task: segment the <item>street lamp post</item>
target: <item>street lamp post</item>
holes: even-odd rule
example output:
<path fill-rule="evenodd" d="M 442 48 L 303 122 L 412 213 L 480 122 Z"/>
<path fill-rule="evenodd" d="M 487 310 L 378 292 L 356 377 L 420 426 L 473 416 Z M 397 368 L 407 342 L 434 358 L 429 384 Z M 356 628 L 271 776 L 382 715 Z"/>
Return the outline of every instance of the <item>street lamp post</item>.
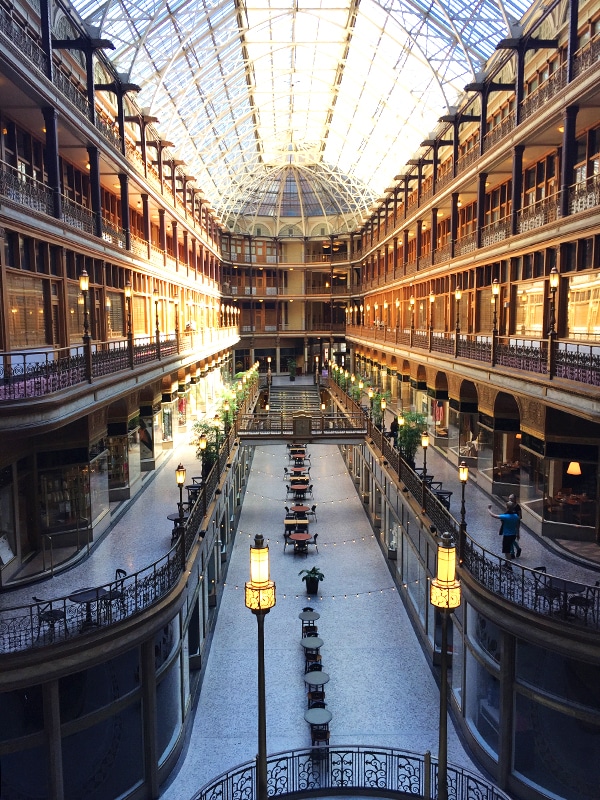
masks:
<path fill-rule="evenodd" d="M 217 455 L 217 461 L 219 456 L 219 447 L 220 425 L 220 421 L 218 412 L 213 419 L 213 425 L 215 429 L 215 436 Z"/>
<path fill-rule="evenodd" d="M 497 278 L 495 278 L 492 283 L 492 295 L 493 317 L 493 326 L 492 330 L 494 335 L 498 335 L 498 322 L 497 309 L 498 299 L 500 291 L 500 286 Z"/>
<path fill-rule="evenodd" d="M 200 459 L 201 474 L 203 481 L 205 476 L 205 470 L 204 453 L 206 449 L 207 445 L 207 437 L 204 432 L 200 437 L 199 441 Z"/>
<path fill-rule="evenodd" d="M 125 285 L 126 318 L 126 327 L 129 356 L 129 365 L 132 369 L 134 365 L 133 340 L 132 317 L 131 312 L 132 290 L 132 282 L 128 279 Z"/>
<path fill-rule="evenodd" d="M 457 358 L 459 350 L 460 326 L 460 301 L 462 297 L 462 290 L 457 286 L 454 293 L 456 306 L 455 311 L 455 333 L 454 354 Z"/>
<path fill-rule="evenodd" d="M 421 436 L 421 444 L 423 451 L 423 461 L 422 484 L 422 511 L 425 512 L 426 487 L 427 469 L 427 451 L 429 444 L 429 435 L 427 431 L 424 431 Z"/>
<path fill-rule="evenodd" d="M 555 341 L 557 333 L 556 330 L 556 293 L 559 285 L 560 277 L 558 270 L 554 266 L 550 272 L 549 280 L 550 286 L 550 303 L 549 316 L 548 347 L 547 366 L 548 376 L 552 378 L 555 373 Z"/>
<path fill-rule="evenodd" d="M 556 293 L 558 288 L 560 276 L 555 266 L 550 272 L 549 280 L 550 284 L 550 297 L 549 330 L 548 335 L 550 339 L 556 335 L 556 318 L 555 313 Z"/>
<path fill-rule="evenodd" d="M 229 432 L 230 428 L 229 413 L 230 415 L 230 405 L 228 400 L 226 400 L 223 406 L 224 416 L 224 424 L 225 436 L 227 436 Z"/>
<path fill-rule="evenodd" d="M 433 341 L 434 319 L 434 311 L 435 295 L 432 288 L 429 297 L 429 306 L 430 310 L 429 319 L 429 350 L 432 351 Z"/>
<path fill-rule="evenodd" d="M 381 429 L 383 434 L 385 434 L 385 411 L 387 407 L 387 403 L 384 397 L 383 399 L 382 397 L 380 405 L 381 409 Z"/>
<path fill-rule="evenodd" d="M 256 760 L 256 792 L 257 800 L 267 800 L 268 796 L 267 771 L 266 726 L 265 660 L 264 655 L 264 617 L 276 603 L 276 590 L 275 583 L 270 580 L 269 569 L 269 550 L 261 534 L 255 534 L 254 546 L 250 546 L 250 581 L 245 583 L 245 605 L 256 616 L 258 629 L 258 750 Z"/>
<path fill-rule="evenodd" d="M 179 502 L 178 506 L 179 516 L 179 524 L 182 528 L 184 519 L 183 498 L 183 489 L 186 477 L 186 468 L 180 463 L 176 469 L 176 481 L 179 491 Z"/>
<path fill-rule="evenodd" d="M 315 355 L 315 382 L 318 386 L 319 384 L 319 355 Z"/>
<path fill-rule="evenodd" d="M 160 360 L 161 355 L 160 340 L 160 333 L 159 310 L 159 291 L 156 287 L 153 292 L 154 301 L 155 305 L 155 326 L 156 348 L 157 356 Z"/>
<path fill-rule="evenodd" d="M 437 800 L 448 800 L 447 767 L 447 716 L 448 694 L 448 618 L 451 611 L 459 606 L 461 601 L 461 592 L 460 583 L 455 577 L 456 559 L 456 554 L 451 535 L 445 531 L 438 545 L 437 570 L 436 578 L 432 579 L 430 587 L 430 602 L 439 612 L 441 620 L 440 683 L 439 733 L 438 752 Z"/>
<path fill-rule="evenodd" d="M 368 395 L 370 402 L 370 409 L 369 413 L 371 420 L 373 417 L 373 402 L 374 392 L 371 386 L 368 390 Z"/>
<path fill-rule="evenodd" d="M 90 334 L 88 304 L 89 276 L 85 267 L 80 274 L 79 279 L 79 286 L 83 299 L 84 314 L 83 323 L 84 330 L 83 335 L 84 354 L 86 374 L 86 378 L 91 384 L 92 376 L 91 338 Z"/>
<path fill-rule="evenodd" d="M 84 328 L 83 339 L 84 343 L 90 340 L 89 317 L 87 299 L 88 301 L 89 281 L 89 275 L 84 267 L 79 277 L 79 287 L 83 297 L 84 315 L 83 324 Z"/>
<path fill-rule="evenodd" d="M 465 495 L 465 490 L 469 475 L 469 469 L 466 463 L 463 460 L 459 466 L 459 478 L 461 485 L 460 533 L 459 542 L 459 561 L 462 563 L 464 556 L 466 536 L 466 518 Z"/>
<path fill-rule="evenodd" d="M 272 357 L 268 355 L 267 360 L 268 367 L 267 372 L 267 385 L 269 388 L 272 382 L 272 376 L 271 367 Z"/>

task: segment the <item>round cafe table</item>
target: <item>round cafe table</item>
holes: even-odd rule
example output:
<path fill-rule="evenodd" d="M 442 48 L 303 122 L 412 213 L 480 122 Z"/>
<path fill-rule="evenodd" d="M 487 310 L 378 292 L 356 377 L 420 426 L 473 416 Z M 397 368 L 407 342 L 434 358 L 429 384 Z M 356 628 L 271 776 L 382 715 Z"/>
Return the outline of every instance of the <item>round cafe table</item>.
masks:
<path fill-rule="evenodd" d="M 313 611 L 302 611 L 297 617 L 303 622 L 313 622 L 320 619 L 320 613 Z"/>
<path fill-rule="evenodd" d="M 289 539 L 295 542 L 307 542 L 311 540 L 313 536 L 309 533 L 301 532 L 296 532 L 289 535 Z"/>
<path fill-rule="evenodd" d="M 323 671 L 316 670 L 304 674 L 304 682 L 312 688 L 321 687 L 325 685 L 330 679 L 329 674 Z"/>
<path fill-rule="evenodd" d="M 304 715 L 305 720 L 312 725 L 326 725 L 332 720 L 332 714 L 327 708 L 311 708 L 306 711 Z"/>
<path fill-rule="evenodd" d="M 323 646 L 324 642 L 320 637 L 314 636 L 310 636 L 301 638 L 301 645 L 306 649 L 318 649 Z"/>
<path fill-rule="evenodd" d="M 290 511 L 294 513 L 305 513 L 309 511 L 310 507 L 306 505 L 302 505 L 301 504 L 297 505 L 294 505 L 290 507 Z"/>

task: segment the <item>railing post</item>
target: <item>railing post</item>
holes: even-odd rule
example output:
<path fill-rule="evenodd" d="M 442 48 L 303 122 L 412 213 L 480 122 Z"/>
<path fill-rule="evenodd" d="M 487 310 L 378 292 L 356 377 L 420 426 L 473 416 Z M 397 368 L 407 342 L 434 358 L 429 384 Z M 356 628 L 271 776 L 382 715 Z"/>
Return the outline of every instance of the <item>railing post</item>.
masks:
<path fill-rule="evenodd" d="M 127 334 L 128 359 L 130 369 L 134 369 L 134 342 L 133 333 L 130 329 Z"/>
<path fill-rule="evenodd" d="M 551 379 L 555 376 L 556 364 L 556 350 L 557 346 L 556 337 L 556 331 L 550 330 L 548 334 L 547 370 L 549 379 Z"/>
<path fill-rule="evenodd" d="M 84 337 L 84 352 L 85 374 L 85 378 L 88 383 L 92 384 L 92 360 L 91 337 L 88 335 Z"/>
<path fill-rule="evenodd" d="M 423 791 L 423 797 L 427 800 L 431 800 L 432 796 L 431 791 L 431 753 L 428 749 L 424 755 L 423 768 L 424 772 Z"/>

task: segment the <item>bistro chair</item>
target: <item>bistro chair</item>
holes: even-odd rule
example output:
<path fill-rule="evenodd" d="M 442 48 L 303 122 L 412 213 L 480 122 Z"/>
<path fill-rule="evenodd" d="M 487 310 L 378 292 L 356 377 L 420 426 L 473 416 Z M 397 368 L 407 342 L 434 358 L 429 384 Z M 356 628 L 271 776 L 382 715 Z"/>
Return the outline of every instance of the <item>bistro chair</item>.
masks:
<path fill-rule="evenodd" d="M 568 603 L 569 608 L 574 611 L 580 610 L 584 616 L 584 620 L 587 624 L 587 617 L 589 612 L 591 611 L 592 620 L 595 621 L 594 596 L 594 591 L 591 587 L 587 587 L 585 593 L 576 595 L 569 598 Z M 594 586 L 598 587 L 600 585 L 600 581 L 596 581 Z"/>
<path fill-rule="evenodd" d="M 547 604 L 549 613 L 553 613 L 554 603 L 559 601 L 561 594 L 560 590 L 546 584 L 545 580 L 546 566 L 538 566 L 533 568 L 534 576 L 534 609 L 538 607 L 538 600 L 542 600 Z"/>
<path fill-rule="evenodd" d="M 312 539 L 311 543 L 314 544 L 316 552 L 318 552 L 317 539 L 319 534 L 317 533 L 315 533 L 312 538 Z"/>
<path fill-rule="evenodd" d="M 329 743 L 330 734 L 329 730 L 322 727 L 311 726 L 311 742 L 313 746 L 317 745 L 328 745 Z"/>
<path fill-rule="evenodd" d="M 108 620 L 112 622 L 112 616 L 113 604 L 116 604 L 120 609 L 122 617 L 126 615 L 126 607 L 124 581 L 127 576 L 127 572 L 123 569 L 117 568 L 115 572 L 115 580 L 110 586 L 107 595 L 100 600 L 104 606 Z"/>
<path fill-rule="evenodd" d="M 316 700 L 309 703 L 309 709 L 316 708 L 325 708 L 327 707 L 327 703 L 325 701 L 321 700 Z"/>
<path fill-rule="evenodd" d="M 313 484 L 309 484 L 306 490 L 306 494 L 307 494 L 312 498 L 314 497 L 313 492 Z"/>
<path fill-rule="evenodd" d="M 290 534 L 286 531 L 284 531 L 284 538 L 285 542 L 284 547 L 284 552 L 290 542 Z"/>
<path fill-rule="evenodd" d="M 305 651 L 305 668 L 304 672 L 315 671 L 310 668 L 321 664 L 321 655 L 316 651 Z"/>
<path fill-rule="evenodd" d="M 313 504 L 310 509 L 307 513 L 307 516 L 311 516 L 313 517 L 315 522 L 317 521 L 317 517 L 316 513 L 317 505 Z"/>
<path fill-rule="evenodd" d="M 308 707 L 310 708 L 312 703 L 316 702 L 325 701 L 325 691 L 322 689 L 311 689 L 307 694 Z"/>
<path fill-rule="evenodd" d="M 302 611 L 305 612 L 313 612 L 314 610 L 314 608 L 312 607 L 303 607 Z"/>
<path fill-rule="evenodd" d="M 322 664 L 319 662 L 313 662 L 306 670 L 306 672 L 310 672 L 321 671 L 323 670 Z"/>
<path fill-rule="evenodd" d="M 53 641 L 55 636 L 55 628 L 58 623 L 62 622 L 64 627 L 65 637 L 68 635 L 66 620 L 66 613 L 64 609 L 56 609 L 52 607 L 52 601 L 47 601 L 33 596 L 33 599 L 37 605 L 36 610 L 37 620 L 38 624 L 36 641 L 40 639 L 43 624 L 47 628 L 49 641 Z"/>

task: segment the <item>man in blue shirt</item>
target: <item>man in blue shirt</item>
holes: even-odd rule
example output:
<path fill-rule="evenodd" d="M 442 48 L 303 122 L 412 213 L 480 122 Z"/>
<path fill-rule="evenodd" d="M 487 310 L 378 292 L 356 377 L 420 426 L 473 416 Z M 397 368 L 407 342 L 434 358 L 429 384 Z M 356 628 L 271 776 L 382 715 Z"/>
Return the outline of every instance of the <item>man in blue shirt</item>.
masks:
<path fill-rule="evenodd" d="M 501 528 L 499 532 L 502 536 L 502 553 L 509 558 L 513 558 L 513 547 L 516 543 L 516 539 L 519 528 L 520 518 L 515 509 L 515 504 L 508 501 L 505 513 L 497 515 L 492 512 L 492 506 L 488 505 L 488 512 L 493 517 L 501 520 Z M 521 548 L 517 545 L 516 547 L 517 557 L 521 555 Z"/>

